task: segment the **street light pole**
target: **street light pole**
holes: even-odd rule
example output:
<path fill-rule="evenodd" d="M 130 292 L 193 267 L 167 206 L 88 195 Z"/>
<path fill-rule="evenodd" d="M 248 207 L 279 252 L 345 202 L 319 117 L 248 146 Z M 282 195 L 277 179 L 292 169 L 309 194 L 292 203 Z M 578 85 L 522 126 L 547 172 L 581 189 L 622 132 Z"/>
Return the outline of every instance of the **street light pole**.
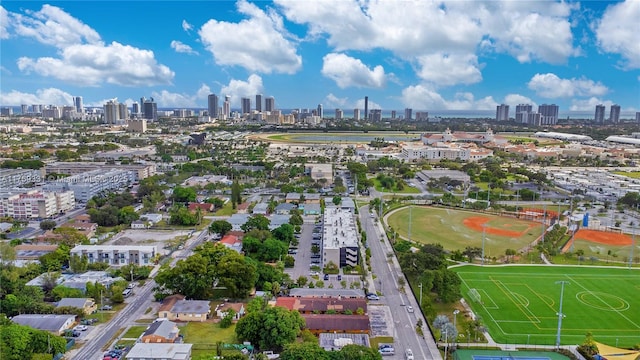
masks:
<path fill-rule="evenodd" d="M 423 284 L 421 283 L 418 285 L 420 289 L 419 305 L 421 308 L 422 300 L 423 288 Z"/>
<path fill-rule="evenodd" d="M 560 302 L 559 304 L 558 321 L 556 340 L 556 348 L 560 348 L 561 332 L 562 320 L 564 316 L 562 312 L 564 286 L 570 283 L 567 281 L 556 281 L 556 284 L 561 284 Z"/>
<path fill-rule="evenodd" d="M 482 257 L 481 262 L 482 266 L 484 265 L 485 257 L 485 246 L 486 228 L 486 224 L 483 224 L 482 226 L 483 230 L 482 237 Z"/>
<path fill-rule="evenodd" d="M 457 328 L 456 326 L 457 320 L 457 316 L 459 312 L 458 308 L 453 311 L 454 319 L 454 328 L 457 335 Z M 455 346 L 457 341 L 457 336 L 456 337 L 453 342 L 454 347 Z"/>
<path fill-rule="evenodd" d="M 635 226 L 633 229 L 632 241 L 632 245 L 630 250 L 628 266 L 630 268 L 632 267 L 633 255 L 633 250 L 636 245 L 635 240 Z"/>
<path fill-rule="evenodd" d="M 411 236 L 412 218 L 412 205 L 409 205 L 409 214 L 408 231 L 408 241 L 411 241 Z"/>

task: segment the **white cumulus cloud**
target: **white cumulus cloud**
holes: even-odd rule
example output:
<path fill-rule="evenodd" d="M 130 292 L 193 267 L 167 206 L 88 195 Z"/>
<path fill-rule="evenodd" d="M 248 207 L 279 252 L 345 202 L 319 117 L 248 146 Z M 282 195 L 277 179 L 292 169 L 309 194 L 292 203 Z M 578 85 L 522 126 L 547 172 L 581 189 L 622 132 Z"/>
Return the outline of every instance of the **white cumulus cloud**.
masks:
<path fill-rule="evenodd" d="M 372 69 L 366 66 L 361 60 L 339 53 L 330 53 L 323 57 L 323 66 L 321 72 L 324 76 L 335 81 L 340 88 L 354 87 L 363 88 L 382 88 L 385 84 L 385 75 L 384 68 L 380 65 L 376 66 Z"/>
<path fill-rule="evenodd" d="M 402 90 L 402 101 L 405 106 L 416 109 L 451 110 L 488 110 L 495 109 L 497 102 L 490 96 L 475 100 L 474 94 L 467 92 L 456 93 L 453 99 L 448 100 L 444 98 L 436 91 L 424 85 L 420 84 L 414 86 L 410 86 Z"/>
<path fill-rule="evenodd" d="M 595 111 L 595 106 L 599 104 L 603 104 L 607 108 L 614 104 L 611 100 L 603 100 L 596 97 L 591 97 L 587 99 L 573 99 L 570 107 L 570 111 Z"/>
<path fill-rule="evenodd" d="M 171 107 L 182 108 L 203 106 L 206 102 L 204 101 L 211 92 L 210 88 L 206 84 L 202 84 L 195 94 L 179 93 L 171 92 L 167 90 L 162 90 L 159 92 L 154 91 L 151 95 L 158 104 L 163 107 Z"/>
<path fill-rule="evenodd" d="M 15 106 L 26 104 L 48 104 L 71 105 L 73 104 L 73 96 L 65 91 L 55 88 L 46 88 L 44 89 L 39 89 L 34 93 L 26 93 L 15 90 L 8 92 L 0 92 L 0 103 L 4 105 Z"/>
<path fill-rule="evenodd" d="M 74 84 L 86 86 L 97 86 L 104 82 L 124 86 L 145 86 L 170 83 L 175 74 L 166 66 L 156 62 L 153 51 L 144 50 L 114 42 L 106 46 L 99 44 L 78 44 L 66 47 L 61 53 L 61 58 L 44 57 L 35 59 L 24 57 L 18 58 L 17 65 L 20 70 L 27 73 L 34 72 L 47 77 L 51 77 Z"/>
<path fill-rule="evenodd" d="M 4 7 L 0 6 L 0 39 L 5 39 L 9 38 L 9 33 L 8 29 L 10 20 L 9 19 L 8 13 Z"/>
<path fill-rule="evenodd" d="M 198 32 L 201 40 L 207 50 L 211 52 L 217 65 L 241 66 L 250 71 L 264 73 L 281 73 L 292 74 L 297 72 L 302 67 L 302 58 L 296 53 L 296 44 L 291 40 L 284 27 L 282 18 L 273 11 L 266 13 L 256 6 L 244 0 L 237 2 L 238 11 L 248 17 L 238 23 L 233 23 L 211 19 L 202 26 Z"/>
<path fill-rule="evenodd" d="M 584 78 L 563 79 L 552 73 L 540 74 L 538 73 L 532 77 L 528 84 L 529 89 L 534 90 L 537 95 L 548 98 L 557 98 L 581 96 L 598 96 L 606 94 L 609 90 L 606 86 L 599 82 Z"/>
<path fill-rule="evenodd" d="M 14 19 L 11 23 L 17 36 L 34 38 L 41 43 L 57 47 L 59 57 L 46 57 L 36 58 L 22 57 L 17 60 L 18 69 L 28 74 L 34 73 L 82 86 L 98 86 L 104 83 L 115 84 L 123 86 L 146 86 L 162 84 L 170 84 L 175 75 L 170 68 L 157 62 L 153 51 L 141 49 L 114 41 L 106 45 L 94 29 L 55 6 L 43 5 L 40 11 L 27 11 L 23 14 L 11 13 L 10 17 Z"/>
<path fill-rule="evenodd" d="M 171 48 L 175 50 L 176 52 L 181 53 L 185 53 L 195 55 L 199 54 L 198 53 L 198 52 L 194 50 L 188 45 L 176 40 L 172 40 L 170 44 Z"/>
<path fill-rule="evenodd" d="M 259 75 L 253 74 L 248 77 L 247 81 L 232 79 L 229 84 L 222 87 L 220 93 L 223 96 L 231 96 L 231 106 L 239 106 L 241 97 L 248 97 L 254 99 L 256 94 L 260 94 L 263 93 L 263 86 L 262 79 Z"/>
<path fill-rule="evenodd" d="M 636 0 L 628 0 L 623 2 L 614 4 L 608 6 L 599 22 L 596 25 L 596 35 L 598 44 L 601 49 L 607 52 L 620 54 L 625 60 L 624 67 L 629 68 L 640 68 L 640 41 L 638 35 L 639 28 L 638 23 L 640 16 L 640 2 Z"/>
<path fill-rule="evenodd" d="M 420 66 L 417 75 L 422 79 L 433 83 L 437 85 L 446 86 L 460 84 L 471 84 L 481 82 L 482 76 L 478 63 L 478 59 L 476 55 L 472 54 L 459 54 L 455 53 L 451 54 L 439 52 L 431 54 L 417 57 L 417 60 Z"/>
<path fill-rule="evenodd" d="M 537 107 L 537 105 L 533 100 L 528 97 L 518 94 L 509 94 L 505 96 L 503 103 L 511 106 L 511 108 L 515 110 L 515 107 L 520 104 L 529 104 L 533 106 L 533 108 Z"/>

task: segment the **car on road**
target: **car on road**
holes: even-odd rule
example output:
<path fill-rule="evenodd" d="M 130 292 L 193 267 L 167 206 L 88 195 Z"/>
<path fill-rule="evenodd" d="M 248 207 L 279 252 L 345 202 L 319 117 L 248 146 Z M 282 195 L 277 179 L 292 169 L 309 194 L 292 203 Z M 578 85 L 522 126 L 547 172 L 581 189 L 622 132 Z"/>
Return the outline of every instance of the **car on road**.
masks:
<path fill-rule="evenodd" d="M 133 283 L 129 283 L 127 287 L 127 289 L 133 289 L 136 285 L 136 284 L 132 282 Z"/>
<path fill-rule="evenodd" d="M 413 313 L 414 311 L 413 307 L 411 306 L 407 306 L 406 308 L 409 313 Z"/>
<path fill-rule="evenodd" d="M 412 350 L 410 349 L 406 349 L 405 352 L 405 360 L 414 360 L 414 356 Z"/>
<path fill-rule="evenodd" d="M 78 325 L 73 328 L 74 331 L 84 331 L 88 330 L 88 326 L 84 325 Z"/>
<path fill-rule="evenodd" d="M 342 280 L 342 275 L 338 274 L 340 275 L 337 275 L 337 280 L 340 281 Z"/>
<path fill-rule="evenodd" d="M 324 280 L 327 281 L 329 280 L 329 274 L 325 274 L 324 276 Z"/>
<path fill-rule="evenodd" d="M 100 309 L 105 310 L 111 310 L 113 309 L 112 306 L 108 305 L 105 305 Z"/>
<path fill-rule="evenodd" d="M 395 355 L 395 350 L 393 346 L 389 344 L 380 344 L 379 347 L 378 352 L 383 356 L 391 356 Z"/>

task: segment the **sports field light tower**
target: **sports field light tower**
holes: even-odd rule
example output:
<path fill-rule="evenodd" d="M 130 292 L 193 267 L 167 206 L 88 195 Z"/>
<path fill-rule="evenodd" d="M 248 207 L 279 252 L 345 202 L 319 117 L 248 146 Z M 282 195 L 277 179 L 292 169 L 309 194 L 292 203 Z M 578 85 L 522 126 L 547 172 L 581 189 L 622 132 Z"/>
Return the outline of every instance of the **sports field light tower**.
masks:
<path fill-rule="evenodd" d="M 559 307 L 559 312 L 557 313 L 558 317 L 558 322 L 556 340 L 556 348 L 559 349 L 560 345 L 561 337 L 561 333 L 562 319 L 564 318 L 564 314 L 562 313 L 563 297 L 564 289 L 565 285 L 569 284 L 569 282 L 567 281 L 557 281 L 556 284 L 560 284 L 561 285 L 561 289 Z"/>

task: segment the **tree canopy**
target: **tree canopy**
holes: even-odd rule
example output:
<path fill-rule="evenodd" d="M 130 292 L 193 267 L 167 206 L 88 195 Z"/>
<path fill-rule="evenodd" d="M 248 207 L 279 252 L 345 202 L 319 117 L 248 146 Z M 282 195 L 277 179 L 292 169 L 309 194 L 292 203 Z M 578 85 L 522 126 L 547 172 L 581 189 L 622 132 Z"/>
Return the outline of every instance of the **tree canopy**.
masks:
<path fill-rule="evenodd" d="M 262 350 L 270 350 L 279 351 L 283 349 L 285 345 L 293 342 L 300 333 L 305 324 L 304 320 L 298 311 L 291 311 L 281 307 L 268 307 L 261 311 L 252 311 L 238 321 L 235 331 L 237 336 L 240 341 L 248 341 L 257 346 Z"/>

